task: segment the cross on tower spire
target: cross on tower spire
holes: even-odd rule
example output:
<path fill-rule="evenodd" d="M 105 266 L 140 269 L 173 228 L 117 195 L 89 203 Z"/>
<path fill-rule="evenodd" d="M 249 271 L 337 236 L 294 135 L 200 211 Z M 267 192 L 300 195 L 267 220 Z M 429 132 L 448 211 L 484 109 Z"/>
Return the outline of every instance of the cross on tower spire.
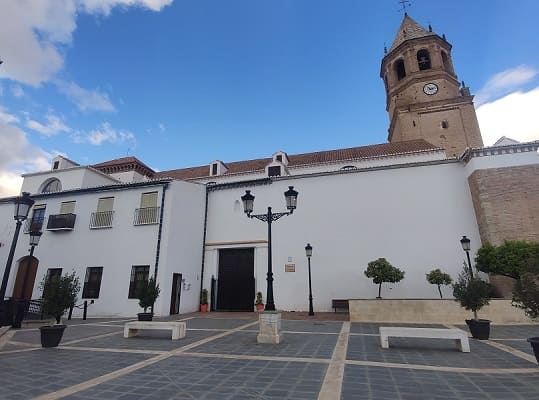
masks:
<path fill-rule="evenodd" d="M 412 5 L 411 1 L 407 0 L 400 0 L 397 2 L 401 5 L 401 9 L 397 10 L 404 12 L 405 16 L 406 14 L 407 16 L 406 7 L 411 7 Z"/>

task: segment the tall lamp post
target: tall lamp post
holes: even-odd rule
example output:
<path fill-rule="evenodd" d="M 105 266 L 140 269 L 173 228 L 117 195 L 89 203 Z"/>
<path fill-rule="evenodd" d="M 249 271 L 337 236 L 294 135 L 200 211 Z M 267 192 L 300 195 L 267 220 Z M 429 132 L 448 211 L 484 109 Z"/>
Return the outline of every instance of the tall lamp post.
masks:
<path fill-rule="evenodd" d="M 255 218 L 268 224 L 268 261 L 267 284 L 267 289 L 265 311 L 275 311 L 275 306 L 273 292 L 272 252 L 272 243 L 271 226 L 272 222 L 277 220 L 284 216 L 291 215 L 296 208 L 298 192 L 293 189 L 293 186 L 289 186 L 289 189 L 284 194 L 286 201 L 286 206 L 289 211 L 281 213 L 273 213 L 271 207 L 268 207 L 267 213 L 263 214 L 252 214 L 254 205 L 254 200 L 255 196 L 251 194 L 250 190 L 246 190 L 245 195 L 241 196 L 245 214 L 250 218 Z"/>
<path fill-rule="evenodd" d="M 470 239 L 465 236 L 464 235 L 460 241 L 460 242 L 464 251 L 466 252 L 468 265 L 470 277 L 470 279 L 473 278 L 473 272 L 472 268 L 469 254 L 470 250 Z"/>
<path fill-rule="evenodd" d="M 23 192 L 21 196 L 15 198 L 14 203 L 15 204 L 14 217 L 16 221 L 16 227 L 7 261 L 0 290 L 0 301 L 4 301 L 7 286 L 15 250 L 22 222 L 27 218 L 30 208 L 34 204 L 34 200 L 32 200 L 27 192 Z"/>
<path fill-rule="evenodd" d="M 310 316 L 314 316 L 313 305 L 312 289 L 311 284 L 311 266 L 312 246 L 308 243 L 305 248 L 306 254 L 308 261 L 308 265 L 309 285 L 309 311 L 308 315 Z"/>

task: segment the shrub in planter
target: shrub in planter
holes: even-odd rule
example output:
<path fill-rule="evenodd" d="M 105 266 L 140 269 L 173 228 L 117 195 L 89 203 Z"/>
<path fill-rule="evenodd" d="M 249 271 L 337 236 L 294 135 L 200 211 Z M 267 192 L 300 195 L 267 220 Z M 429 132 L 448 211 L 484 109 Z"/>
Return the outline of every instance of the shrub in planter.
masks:
<path fill-rule="evenodd" d="M 258 291 L 256 295 L 255 306 L 257 311 L 261 311 L 264 309 L 264 305 L 263 301 L 262 292 Z"/>
<path fill-rule="evenodd" d="M 437 285 L 440 297 L 442 299 L 443 297 L 441 289 L 441 285 L 449 285 L 452 283 L 452 279 L 450 275 L 441 271 L 440 269 L 435 269 L 426 274 L 426 278 L 429 283 L 432 284 Z"/>
<path fill-rule="evenodd" d="M 404 277 L 404 272 L 398 268 L 394 267 L 384 258 L 379 258 L 379 259 L 369 262 L 367 268 L 364 272 L 365 276 L 373 279 L 373 283 L 379 285 L 378 290 L 378 297 L 376 298 L 381 298 L 381 289 L 382 283 L 386 282 L 391 283 L 396 283 L 401 281 Z"/>
<path fill-rule="evenodd" d="M 491 285 L 478 277 L 474 276 L 470 276 L 470 273 L 465 266 L 457 281 L 453 286 L 453 293 L 455 300 L 459 302 L 462 307 L 473 312 L 474 319 L 469 320 L 465 320 L 473 337 L 477 339 L 488 339 L 490 332 L 490 320 L 479 319 L 477 312 L 484 306 L 489 304 L 490 296 L 492 289 Z"/>
<path fill-rule="evenodd" d="M 159 284 L 156 282 L 154 277 L 150 277 L 148 281 L 141 283 L 136 292 L 136 297 L 139 301 L 139 305 L 144 311 L 143 313 L 139 313 L 138 316 L 139 321 L 151 321 L 153 318 L 153 312 L 148 313 L 147 309 L 153 306 L 160 293 Z"/>
<path fill-rule="evenodd" d="M 80 282 L 78 277 L 73 273 L 58 277 L 51 277 L 45 276 L 42 281 L 40 286 L 43 290 L 42 299 L 42 310 L 44 314 L 54 316 L 55 320 L 55 325 L 49 326 L 40 327 L 41 339 L 42 347 L 56 347 L 60 342 L 66 326 L 61 324 L 61 317 L 70 307 L 76 303 L 78 293 L 80 290 Z"/>
<path fill-rule="evenodd" d="M 201 312 L 207 312 L 208 310 L 208 290 L 206 289 L 202 289 L 201 293 L 201 297 L 200 304 L 201 304 L 200 309 Z"/>

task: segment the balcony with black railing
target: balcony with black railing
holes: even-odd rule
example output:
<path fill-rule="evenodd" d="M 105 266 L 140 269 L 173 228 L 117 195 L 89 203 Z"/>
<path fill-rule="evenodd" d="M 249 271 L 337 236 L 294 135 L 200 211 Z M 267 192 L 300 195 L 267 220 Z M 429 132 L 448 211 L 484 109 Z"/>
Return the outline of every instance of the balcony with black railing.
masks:
<path fill-rule="evenodd" d="M 48 221 L 47 226 L 47 230 L 55 231 L 64 230 L 73 230 L 76 218 L 76 214 L 68 213 L 62 214 L 50 215 Z"/>
<path fill-rule="evenodd" d="M 157 224 L 159 220 L 159 211 L 160 207 L 148 207 L 142 208 L 135 209 L 134 220 L 134 225 L 144 225 Z"/>
<path fill-rule="evenodd" d="M 112 223 L 113 219 L 114 211 L 107 211 L 103 212 L 95 212 L 91 214 L 90 229 L 112 228 Z"/>

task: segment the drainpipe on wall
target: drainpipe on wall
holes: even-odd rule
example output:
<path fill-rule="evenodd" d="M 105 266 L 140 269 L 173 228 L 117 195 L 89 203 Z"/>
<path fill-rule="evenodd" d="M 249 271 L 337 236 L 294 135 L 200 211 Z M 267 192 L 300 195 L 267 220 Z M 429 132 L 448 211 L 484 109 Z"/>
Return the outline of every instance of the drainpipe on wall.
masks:
<path fill-rule="evenodd" d="M 200 293 L 202 293 L 203 287 L 204 271 L 205 255 L 205 246 L 206 240 L 207 226 L 208 204 L 208 199 L 209 193 L 207 185 L 206 188 L 205 203 L 204 222 L 203 233 L 202 254 L 201 276 L 200 291 Z M 210 305 L 210 309 L 211 311 L 211 307 Z"/>
<path fill-rule="evenodd" d="M 160 249 L 162 233 L 163 220 L 164 214 L 165 196 L 165 192 L 168 186 L 168 183 L 165 183 L 163 186 L 161 206 L 159 223 L 157 243 L 156 250 L 156 254 L 154 270 L 154 279 L 158 280 L 157 279 L 158 268 L 160 253 Z"/>
<path fill-rule="evenodd" d="M 158 264 L 159 264 L 160 251 L 162 232 L 163 219 L 164 213 L 165 197 L 165 193 L 169 183 L 165 183 L 163 186 L 161 206 L 160 212 L 159 223 L 158 234 L 156 248 L 156 253 L 154 269 L 154 278 L 157 283 Z M 151 305 L 151 312 L 153 315 L 154 309 L 154 305 Z"/>

